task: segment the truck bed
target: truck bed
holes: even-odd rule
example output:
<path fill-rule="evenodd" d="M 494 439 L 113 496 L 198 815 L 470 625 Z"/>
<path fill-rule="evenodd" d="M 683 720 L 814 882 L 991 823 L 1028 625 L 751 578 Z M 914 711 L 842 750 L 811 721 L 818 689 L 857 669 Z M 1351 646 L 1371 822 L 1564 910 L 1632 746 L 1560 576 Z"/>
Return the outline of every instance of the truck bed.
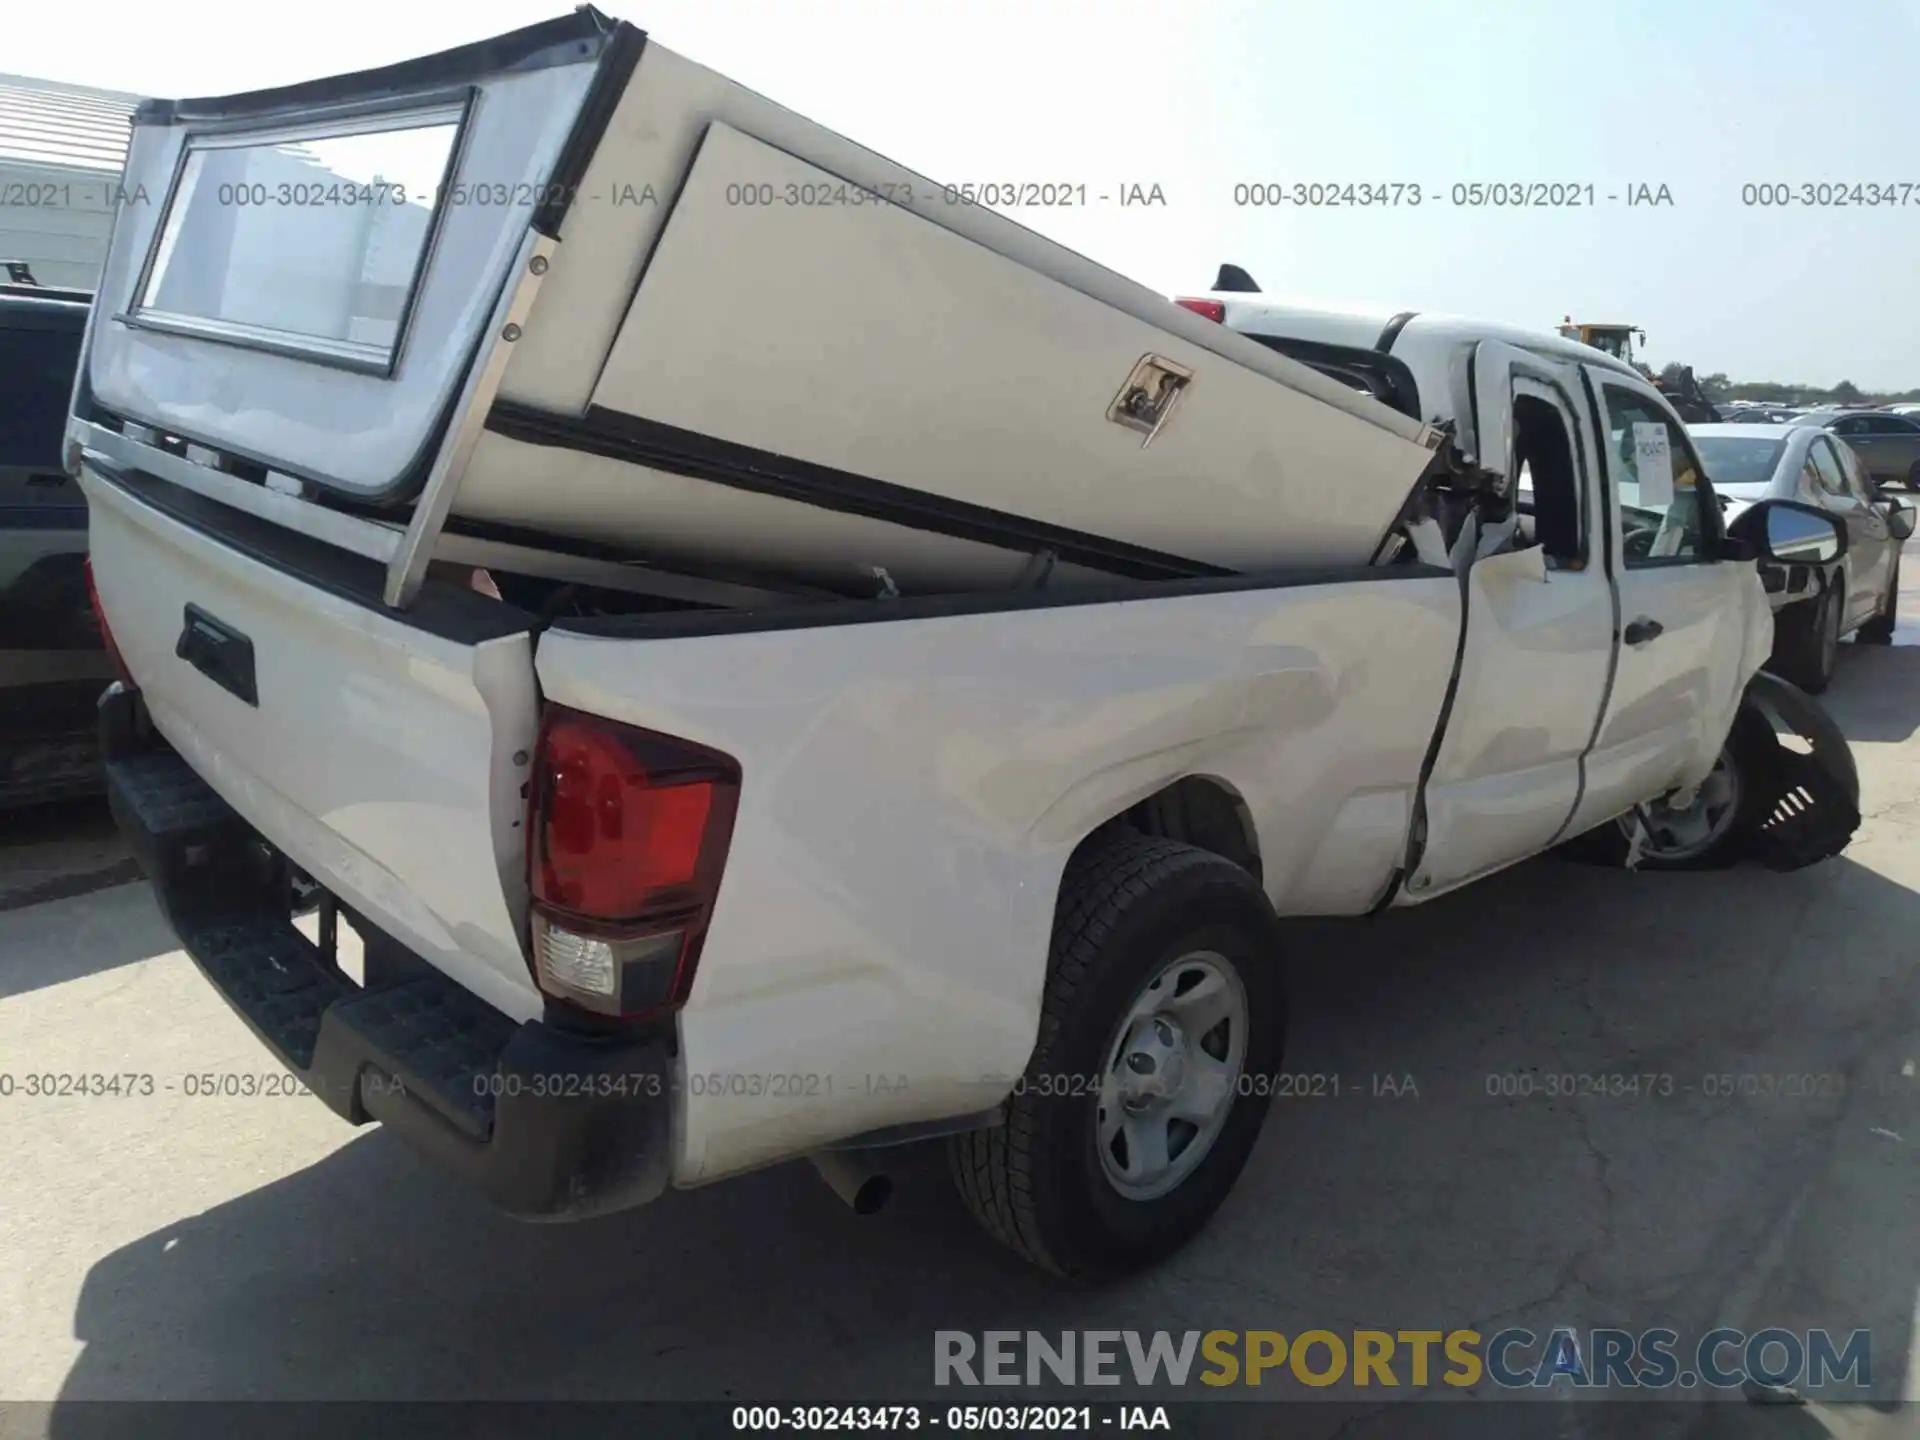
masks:
<path fill-rule="evenodd" d="M 1037 993 L 1061 868 L 1086 830 L 1184 775 L 1203 777 L 1236 798 L 1260 843 L 1263 885 L 1283 914 L 1361 914 L 1384 896 L 1404 852 L 1411 806 L 1451 673 L 1461 613 L 1456 578 L 1429 566 L 1363 567 L 1029 593 L 665 611 L 554 623 L 435 581 L 406 616 L 380 605 L 376 566 L 320 561 L 311 542 L 231 517 L 151 480 L 88 466 L 98 588 L 114 634 L 161 737 L 250 826 L 346 905 L 513 1020 L 542 1012 L 526 959 L 525 766 L 539 703 L 605 716 L 726 752 L 743 773 L 731 855 L 692 994 L 677 1023 L 685 1064 L 704 1073 L 916 1076 L 911 1088 L 836 1095 L 835 1105 L 800 1110 L 776 1095 L 682 1094 L 675 1182 L 715 1178 L 809 1143 L 991 1106 L 991 1076 L 1018 1074 L 1032 1043 Z M 178 653 L 189 605 L 248 642 L 254 704 Z"/>

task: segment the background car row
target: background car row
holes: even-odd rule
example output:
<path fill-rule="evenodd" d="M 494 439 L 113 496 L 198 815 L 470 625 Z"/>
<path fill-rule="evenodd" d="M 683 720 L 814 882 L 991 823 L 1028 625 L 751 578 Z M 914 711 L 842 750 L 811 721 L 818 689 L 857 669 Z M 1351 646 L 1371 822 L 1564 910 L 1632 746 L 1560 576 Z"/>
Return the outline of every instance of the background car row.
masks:
<path fill-rule="evenodd" d="M 1908 405 L 1871 409 L 1834 407 L 1810 409 L 1738 402 L 1716 406 L 1723 423 L 1818 426 L 1836 434 L 1857 451 L 1877 483 L 1920 490 L 1920 406 Z"/>
<path fill-rule="evenodd" d="M 1878 475 L 1839 426 L 1868 417 L 1855 414 L 1834 419 L 1810 414 L 1791 424 L 1719 424 L 1688 427 L 1703 468 L 1730 519 L 1762 499 L 1778 498 L 1816 505 L 1837 517 L 1847 527 L 1847 550 L 1826 568 L 1762 566 L 1761 576 L 1775 612 L 1775 646 L 1768 668 L 1815 694 L 1825 689 L 1833 676 L 1839 642 L 1849 635 L 1864 643 L 1891 644 L 1897 620 L 1902 543 L 1913 534 L 1916 515 L 1913 503 L 1884 494 Z"/>

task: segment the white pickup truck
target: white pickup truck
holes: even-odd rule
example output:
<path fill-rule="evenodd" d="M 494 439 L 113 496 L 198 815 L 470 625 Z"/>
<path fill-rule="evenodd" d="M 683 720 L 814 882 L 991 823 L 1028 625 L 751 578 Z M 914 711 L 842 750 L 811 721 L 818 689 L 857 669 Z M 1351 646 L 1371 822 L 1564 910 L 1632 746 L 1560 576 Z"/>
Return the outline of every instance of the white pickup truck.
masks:
<path fill-rule="evenodd" d="M 100 706 L 111 800 L 186 951 L 260 1039 L 342 1117 L 383 1123 L 518 1216 L 573 1220 L 804 1155 L 860 1210 L 883 1198 L 889 1146 L 944 1135 L 966 1201 L 998 1239 L 1066 1276 L 1108 1276 L 1170 1252 L 1203 1225 L 1247 1162 L 1282 1067 L 1281 916 L 1363 916 L 1434 897 L 1580 835 L 1606 837 L 1650 864 L 1809 863 L 1839 850 L 1859 819 L 1845 742 L 1791 689 L 1756 678 L 1772 625 L 1754 559 L 1828 561 L 1846 541 L 1831 519 L 1785 502 L 1754 507 L 1731 539 L 1672 410 L 1632 369 L 1555 338 L 1453 325 L 1406 352 L 1291 357 L 1222 323 L 1237 297 L 1174 305 L 584 10 L 408 65 L 278 91 L 144 106 L 74 400 L 66 456 L 90 503 L 91 584 L 120 678 Z M 1762 706 L 1813 738 L 1808 755 L 1776 745 Z"/>

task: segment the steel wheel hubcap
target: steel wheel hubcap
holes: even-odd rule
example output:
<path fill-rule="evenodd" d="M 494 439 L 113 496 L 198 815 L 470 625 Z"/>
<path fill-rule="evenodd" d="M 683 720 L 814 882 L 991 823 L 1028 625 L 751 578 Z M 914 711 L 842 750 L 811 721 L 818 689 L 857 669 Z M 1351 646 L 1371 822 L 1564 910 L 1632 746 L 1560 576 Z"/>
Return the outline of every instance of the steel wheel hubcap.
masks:
<path fill-rule="evenodd" d="M 1741 784 L 1738 771 L 1724 749 L 1712 771 L 1698 788 L 1690 804 L 1676 808 L 1660 800 L 1641 807 L 1636 812 L 1646 832 L 1642 844 L 1643 853 L 1667 860 L 1687 859 L 1703 851 L 1725 835 L 1738 811 L 1741 795 Z M 1631 835 L 1631 820 L 1620 822 Z"/>
<path fill-rule="evenodd" d="M 1104 1173 L 1115 1190 L 1130 1200 L 1150 1200 L 1171 1192 L 1198 1167 L 1223 1128 L 1235 1098 L 1245 1060 L 1250 1013 L 1244 986 L 1232 965 L 1215 952 L 1193 952 L 1164 967 L 1139 992 L 1120 1023 L 1108 1054 L 1096 1105 L 1096 1142 Z"/>

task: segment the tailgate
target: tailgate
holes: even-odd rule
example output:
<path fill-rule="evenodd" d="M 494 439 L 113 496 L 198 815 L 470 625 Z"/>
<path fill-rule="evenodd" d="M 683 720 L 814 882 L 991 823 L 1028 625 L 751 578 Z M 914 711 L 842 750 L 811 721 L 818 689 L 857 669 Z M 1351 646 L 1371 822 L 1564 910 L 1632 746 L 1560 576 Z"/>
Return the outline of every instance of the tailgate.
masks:
<path fill-rule="evenodd" d="M 110 630 L 161 734 L 241 816 L 340 899 L 510 1017 L 527 1020 L 541 1011 L 521 947 L 525 909 L 521 769 L 535 737 L 537 704 L 530 640 L 522 613 L 478 597 L 429 618 L 424 605 L 404 618 L 302 579 L 284 559 L 251 554 L 188 523 L 165 487 L 88 463 L 81 472 L 90 508 L 95 581 Z"/>

